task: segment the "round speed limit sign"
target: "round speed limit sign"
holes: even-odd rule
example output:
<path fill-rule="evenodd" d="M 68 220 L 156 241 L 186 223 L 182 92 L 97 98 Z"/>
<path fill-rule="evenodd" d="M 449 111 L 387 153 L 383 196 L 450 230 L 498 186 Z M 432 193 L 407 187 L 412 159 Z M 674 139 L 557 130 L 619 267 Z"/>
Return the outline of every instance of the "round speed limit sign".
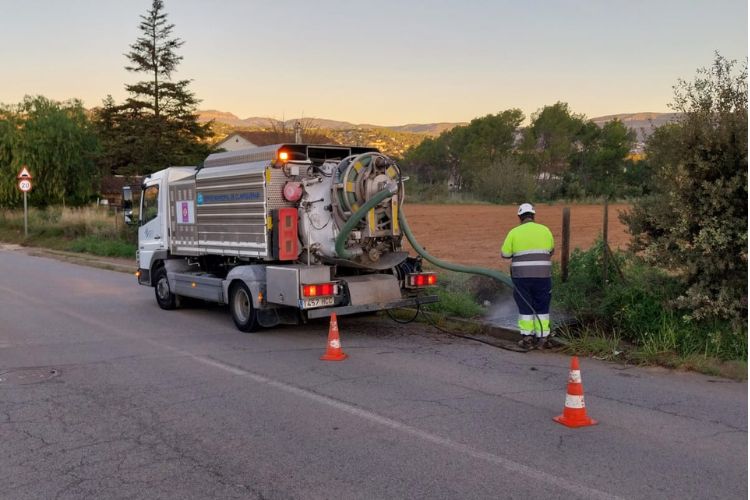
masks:
<path fill-rule="evenodd" d="M 19 181 L 18 186 L 21 191 L 25 193 L 31 191 L 32 187 L 32 183 L 31 180 L 27 179 L 23 179 Z"/>

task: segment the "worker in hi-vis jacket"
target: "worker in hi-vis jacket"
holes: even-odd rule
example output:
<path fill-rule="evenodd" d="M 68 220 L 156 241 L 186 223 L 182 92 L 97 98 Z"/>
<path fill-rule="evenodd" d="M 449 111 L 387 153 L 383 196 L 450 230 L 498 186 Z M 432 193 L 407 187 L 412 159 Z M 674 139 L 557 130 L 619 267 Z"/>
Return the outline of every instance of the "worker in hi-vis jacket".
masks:
<path fill-rule="evenodd" d="M 509 231 L 501 250 L 502 258 L 511 258 L 511 275 L 514 286 L 514 298 L 519 310 L 518 325 L 523 338 L 519 343 L 521 347 L 529 349 L 534 347 L 536 339 L 540 347 L 545 343 L 550 331 L 550 306 L 552 285 L 551 270 L 551 256 L 554 251 L 554 241 L 551 231 L 545 226 L 535 222 L 535 210 L 531 204 L 523 203 L 518 210 L 520 225 Z"/>

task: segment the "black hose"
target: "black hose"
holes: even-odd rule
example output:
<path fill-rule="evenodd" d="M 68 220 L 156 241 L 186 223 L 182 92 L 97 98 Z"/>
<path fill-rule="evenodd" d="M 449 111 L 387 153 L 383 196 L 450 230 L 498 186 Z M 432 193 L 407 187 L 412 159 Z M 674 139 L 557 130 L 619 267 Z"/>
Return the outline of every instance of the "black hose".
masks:
<path fill-rule="evenodd" d="M 486 344 L 495 347 L 514 352 L 521 352 L 525 353 L 530 350 L 520 348 L 500 345 L 493 343 L 477 338 L 469 336 L 464 335 L 444 329 L 435 324 L 429 317 L 422 308 L 422 313 L 426 320 L 434 327 L 440 331 L 451 335 L 457 337 L 478 342 Z"/>
<path fill-rule="evenodd" d="M 415 314 L 409 321 L 400 321 L 393 317 L 390 310 L 386 309 L 386 312 L 390 319 L 399 324 L 408 324 L 414 321 L 418 316 L 420 311 L 429 324 L 438 330 L 453 336 L 489 345 L 495 347 L 514 352 L 528 352 L 527 349 L 513 347 L 501 345 L 483 340 L 478 338 L 460 334 L 456 332 L 452 332 L 437 325 L 431 320 L 426 312 L 421 308 L 421 304 L 417 301 Z"/>
<path fill-rule="evenodd" d="M 408 324 L 414 321 L 418 316 L 421 308 L 420 309 L 420 304 L 418 301 L 417 306 L 417 308 L 415 314 L 410 320 L 406 321 L 401 321 L 392 316 L 392 315 L 389 309 L 386 309 L 386 312 L 390 319 L 391 319 L 395 322 L 401 324 Z"/>

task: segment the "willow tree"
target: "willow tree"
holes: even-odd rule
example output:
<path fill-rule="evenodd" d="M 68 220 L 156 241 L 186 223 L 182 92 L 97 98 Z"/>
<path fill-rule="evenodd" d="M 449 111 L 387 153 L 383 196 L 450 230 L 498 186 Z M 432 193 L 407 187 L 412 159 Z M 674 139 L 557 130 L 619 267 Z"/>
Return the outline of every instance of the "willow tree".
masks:
<path fill-rule="evenodd" d="M 17 187 L 16 175 L 26 165 L 33 176 L 33 189 L 29 199 L 31 204 L 42 206 L 63 203 L 78 205 L 86 203 L 94 191 L 94 183 L 97 179 L 98 173 L 93 160 L 100 147 L 99 141 L 79 99 L 59 102 L 40 96 L 26 96 L 23 102 L 13 106 L 2 106 L 0 110 L 0 204 L 17 205 L 23 198 Z"/>

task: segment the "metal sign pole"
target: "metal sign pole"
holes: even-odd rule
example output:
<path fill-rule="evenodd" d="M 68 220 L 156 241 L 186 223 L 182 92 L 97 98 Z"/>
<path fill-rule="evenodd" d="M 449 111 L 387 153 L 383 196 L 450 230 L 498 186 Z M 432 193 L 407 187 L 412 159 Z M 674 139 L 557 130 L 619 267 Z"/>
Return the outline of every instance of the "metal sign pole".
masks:
<path fill-rule="evenodd" d="M 27 192 L 24 192 L 24 223 L 25 239 L 29 238 L 28 237 L 27 220 Z"/>
<path fill-rule="evenodd" d="M 24 233 L 26 240 L 28 237 L 28 217 L 27 194 L 32 188 L 33 186 L 31 181 L 32 177 L 26 166 L 24 165 L 21 171 L 17 176 L 17 180 L 19 178 L 18 187 L 24 194 Z"/>

